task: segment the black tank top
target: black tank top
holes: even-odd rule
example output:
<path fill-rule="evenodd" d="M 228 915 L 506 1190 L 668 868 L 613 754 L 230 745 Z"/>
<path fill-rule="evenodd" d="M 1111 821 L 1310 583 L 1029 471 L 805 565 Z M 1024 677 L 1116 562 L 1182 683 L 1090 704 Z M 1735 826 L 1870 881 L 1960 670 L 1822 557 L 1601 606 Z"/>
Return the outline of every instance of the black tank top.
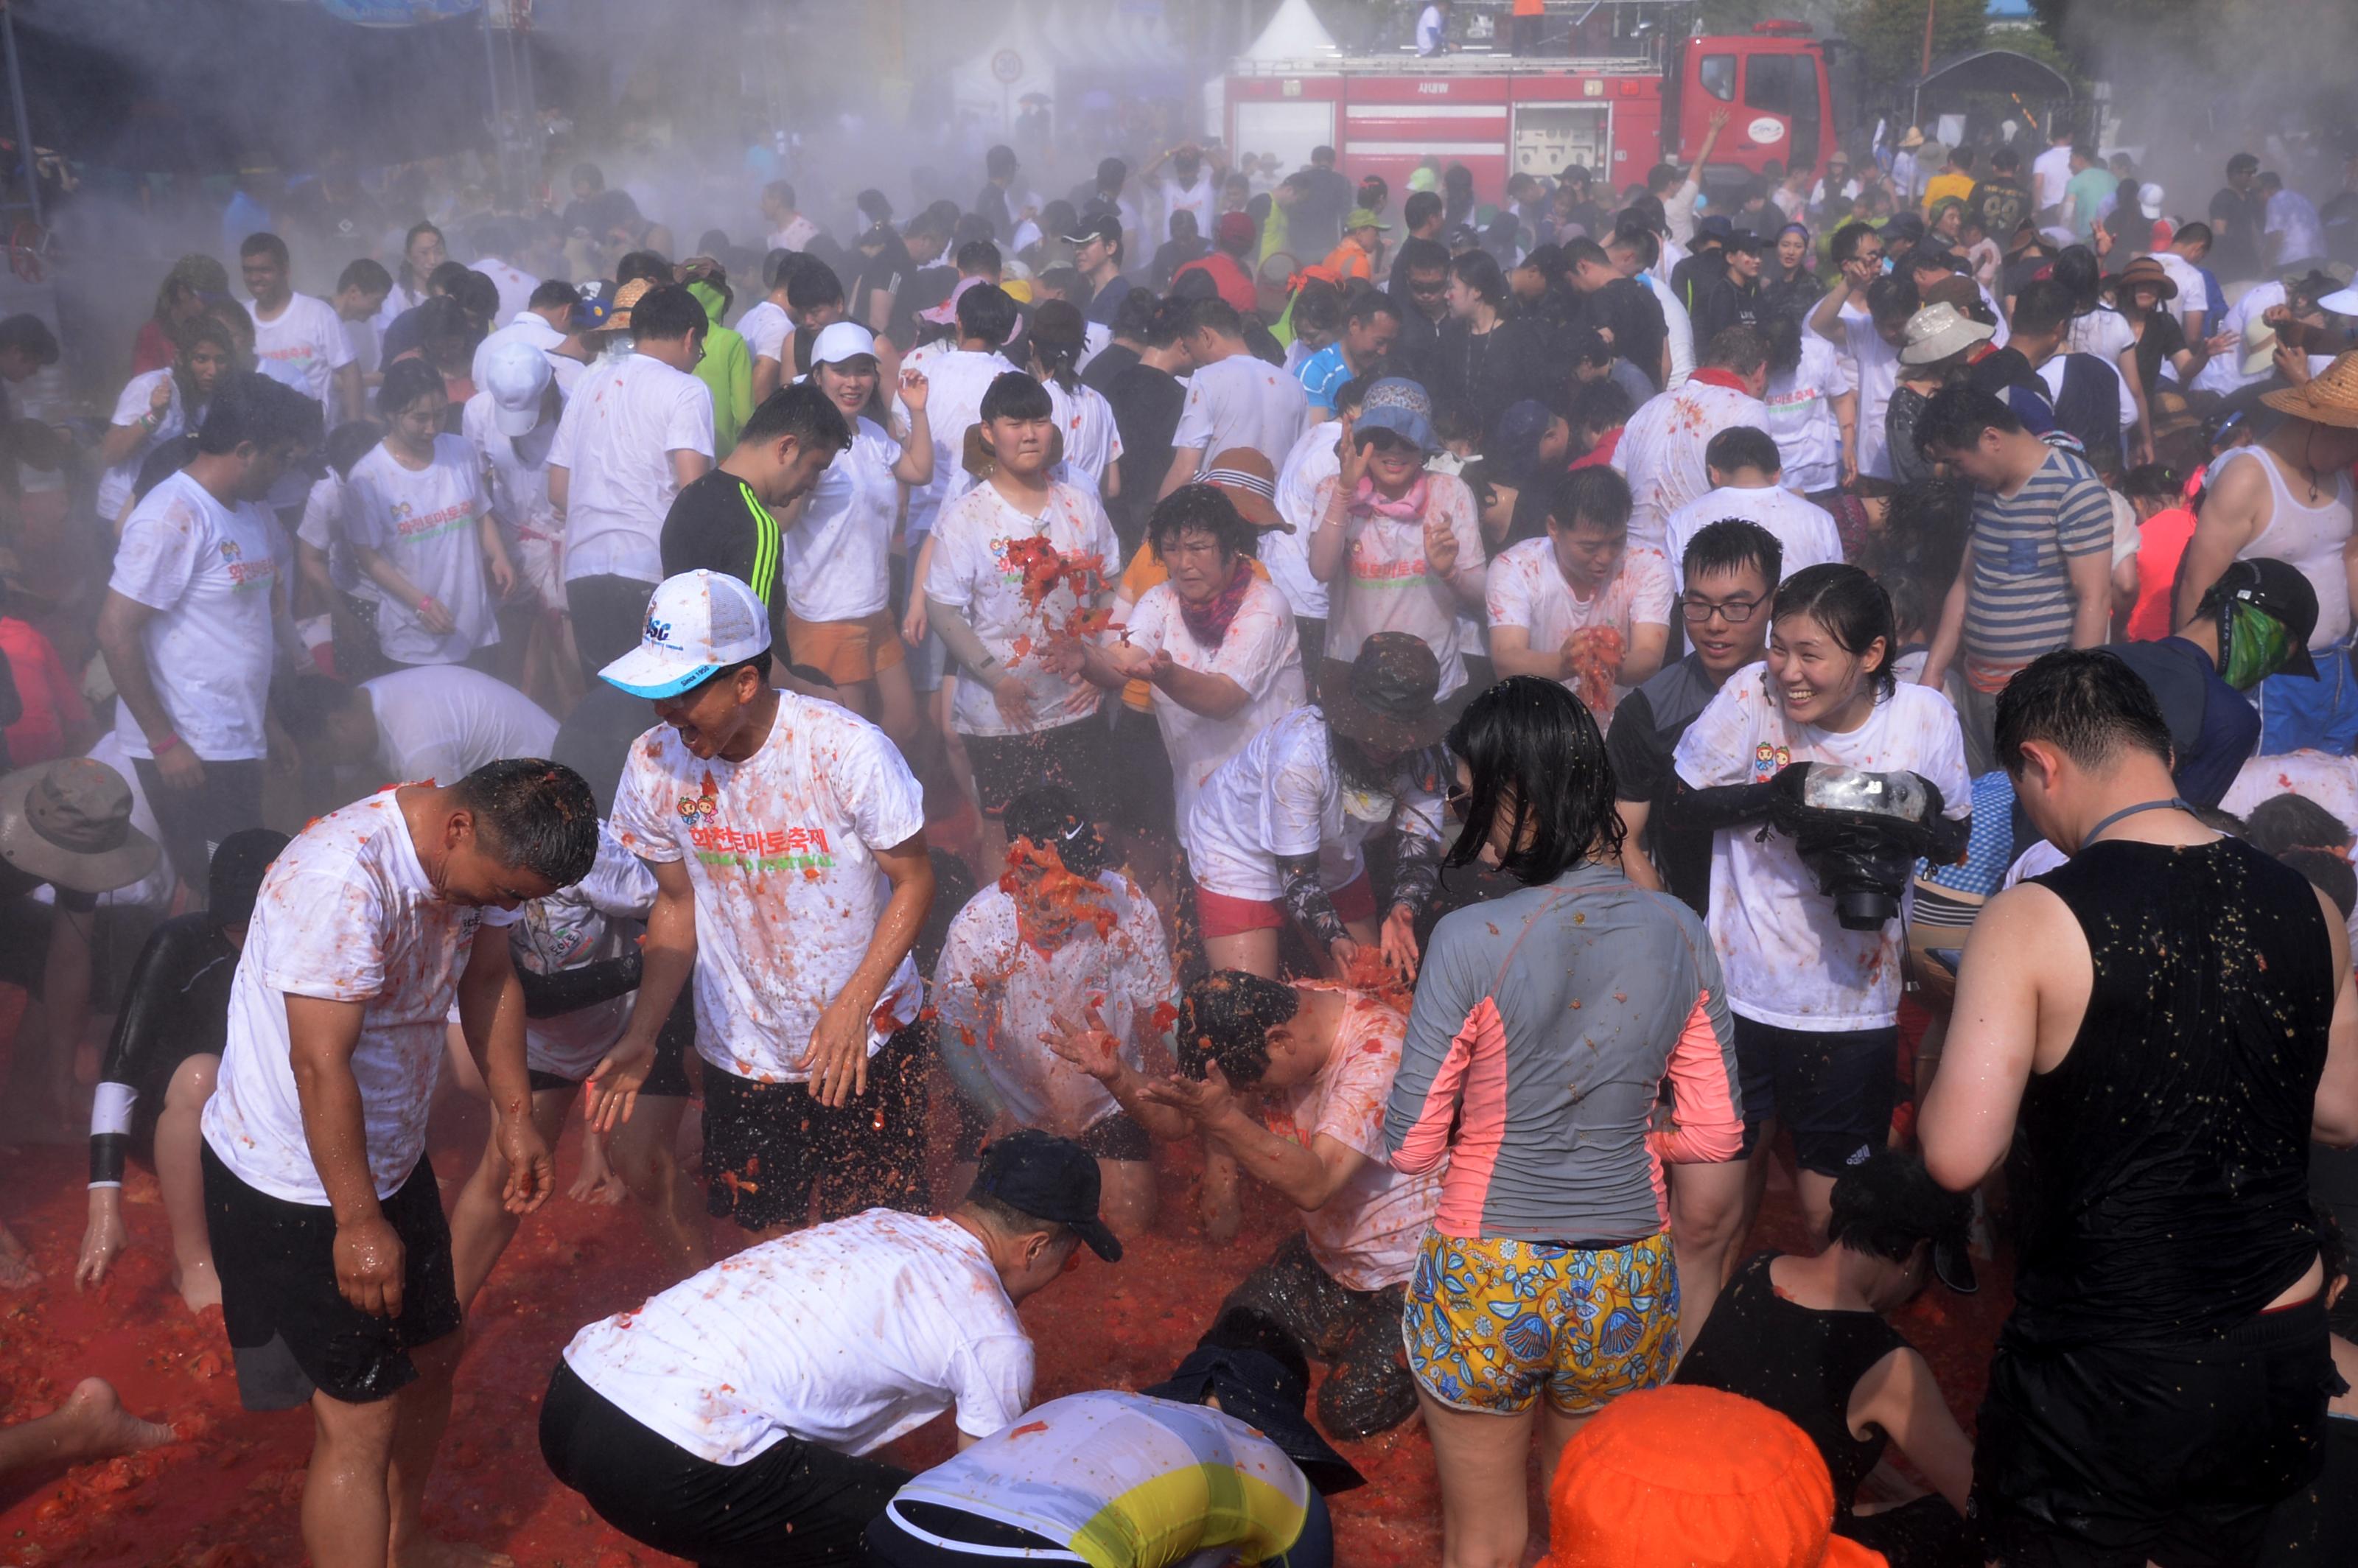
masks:
<path fill-rule="evenodd" d="M 1854 1388 L 1871 1367 L 1908 1343 L 1899 1333 L 1873 1312 L 1818 1310 L 1779 1296 L 1768 1271 L 1776 1253 L 1762 1253 L 1747 1261 L 1719 1297 L 1703 1330 L 1681 1363 L 1673 1381 L 1716 1389 L 1757 1400 L 1791 1420 L 1816 1445 L 1833 1478 L 1838 1509 L 1847 1512 L 1857 1487 L 1882 1456 L 1888 1436 L 1877 1428 L 1864 1440 L 1851 1433 L 1848 1409 Z"/>
<path fill-rule="evenodd" d="M 2300 875 L 2238 839 L 2190 848 L 2102 840 L 2037 881 L 2061 897 L 2082 926 L 2094 963 L 2088 1012 L 2062 1065 L 2030 1080 L 2023 1102 L 2016 1202 L 2025 1227 L 2010 1334 L 2040 1345 L 2164 1343 L 2212 1337 L 2249 1318 L 2296 1281 L 2318 1256 L 2307 1178 L 2314 1092 L 2320 1077 L 2335 989 L 2330 935 L 2314 892 Z"/>

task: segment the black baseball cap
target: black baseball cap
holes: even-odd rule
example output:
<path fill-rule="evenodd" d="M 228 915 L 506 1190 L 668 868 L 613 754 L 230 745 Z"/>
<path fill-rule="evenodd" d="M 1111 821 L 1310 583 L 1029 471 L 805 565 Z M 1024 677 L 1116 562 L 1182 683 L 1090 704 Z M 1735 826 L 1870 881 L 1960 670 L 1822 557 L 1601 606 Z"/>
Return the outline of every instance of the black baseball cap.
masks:
<path fill-rule="evenodd" d="M 2304 573 L 2283 559 L 2255 557 L 2231 563 L 2204 597 L 2208 606 L 2224 599 L 2238 601 L 2275 619 L 2289 632 L 2292 649 L 2280 673 L 2315 677 L 2319 672 L 2307 648 L 2320 615 L 2316 592 Z"/>
<path fill-rule="evenodd" d="M 1100 212 L 1082 219 L 1072 233 L 1062 236 L 1065 243 L 1077 246 L 1100 240 L 1119 246 L 1122 237 L 1122 229 L 1118 214 Z"/>
<path fill-rule="evenodd" d="M 1124 1253 L 1121 1243 L 1099 1217 L 1100 1175 L 1097 1160 L 1074 1141 L 1033 1129 L 1022 1129 L 994 1141 L 982 1152 L 972 1194 L 995 1199 L 1032 1217 L 1069 1226 L 1104 1261 L 1119 1261 Z"/>

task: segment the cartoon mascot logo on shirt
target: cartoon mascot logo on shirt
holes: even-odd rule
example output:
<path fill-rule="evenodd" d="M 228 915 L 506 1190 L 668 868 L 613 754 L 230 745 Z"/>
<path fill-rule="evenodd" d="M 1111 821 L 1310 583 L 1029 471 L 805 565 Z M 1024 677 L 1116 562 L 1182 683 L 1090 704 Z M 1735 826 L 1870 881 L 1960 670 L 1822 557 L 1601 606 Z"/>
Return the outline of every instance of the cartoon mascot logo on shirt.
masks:
<path fill-rule="evenodd" d="M 1756 745 L 1751 769 L 1753 783 L 1768 783 L 1790 762 L 1790 748 L 1775 746 L 1765 741 Z"/>
<path fill-rule="evenodd" d="M 242 548 L 234 540 L 224 539 L 220 542 L 219 548 L 222 557 L 225 563 L 235 563 L 242 559 Z"/>

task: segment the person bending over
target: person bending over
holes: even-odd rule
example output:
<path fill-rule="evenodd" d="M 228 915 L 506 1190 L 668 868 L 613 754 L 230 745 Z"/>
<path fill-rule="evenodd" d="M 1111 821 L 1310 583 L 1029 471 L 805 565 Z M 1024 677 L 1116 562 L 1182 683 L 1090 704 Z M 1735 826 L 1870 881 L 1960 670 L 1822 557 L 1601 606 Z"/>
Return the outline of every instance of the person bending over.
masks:
<path fill-rule="evenodd" d="M 972 1193 L 944 1217 L 875 1209 L 756 1246 L 575 1336 L 552 1375 L 538 1426 L 542 1454 L 554 1476 L 632 1540 L 712 1568 L 859 1563 L 860 1535 L 911 1475 L 869 1454 L 953 1408 L 962 1451 L 1018 1421 L 1031 1400 L 1035 1354 L 1015 1307 L 1064 1274 L 1081 1243 L 1111 1263 L 1123 1249 L 1099 1217 L 1097 1162 L 1075 1141 L 1023 1129 L 987 1149 Z"/>

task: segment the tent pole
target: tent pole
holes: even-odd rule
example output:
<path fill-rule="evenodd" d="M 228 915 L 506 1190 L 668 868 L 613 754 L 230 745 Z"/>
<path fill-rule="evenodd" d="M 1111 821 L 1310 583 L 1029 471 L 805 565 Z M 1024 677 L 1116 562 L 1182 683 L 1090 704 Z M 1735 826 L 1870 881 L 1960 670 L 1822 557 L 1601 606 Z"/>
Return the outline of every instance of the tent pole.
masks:
<path fill-rule="evenodd" d="M 30 132 L 18 51 L 13 23 L 13 6 L 5 0 L 0 0 L 0 49 L 5 49 L 5 65 L 27 199 L 36 225 L 42 224 L 43 218 L 35 153 Z"/>

